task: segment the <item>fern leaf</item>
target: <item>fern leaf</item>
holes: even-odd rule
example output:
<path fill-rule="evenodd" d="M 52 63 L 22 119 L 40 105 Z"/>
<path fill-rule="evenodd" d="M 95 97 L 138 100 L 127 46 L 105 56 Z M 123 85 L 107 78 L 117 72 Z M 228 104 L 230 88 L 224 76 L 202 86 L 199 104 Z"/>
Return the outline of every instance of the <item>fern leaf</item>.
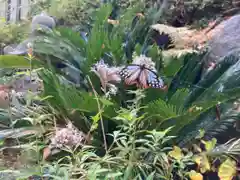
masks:
<path fill-rule="evenodd" d="M 90 95 L 88 92 L 83 91 L 79 91 L 75 88 L 65 84 L 61 83 L 56 75 L 51 72 L 47 70 L 44 70 L 38 73 L 43 81 L 44 87 L 44 96 L 51 96 L 54 98 L 49 98 L 48 101 L 50 104 L 61 112 L 61 111 L 67 115 L 73 110 L 78 110 L 82 112 L 97 113 L 98 109 L 95 97 Z M 109 117 L 114 116 L 115 114 L 113 107 L 106 107 L 104 114 L 105 115 Z"/>
<path fill-rule="evenodd" d="M 147 105 L 147 111 L 150 115 L 155 116 L 156 116 L 162 120 L 166 119 L 170 117 L 175 117 L 179 115 L 177 109 L 177 107 L 175 105 L 169 104 L 163 100 L 161 99 L 157 99 L 159 100 L 156 100 L 152 102 Z"/>
<path fill-rule="evenodd" d="M 174 104 L 176 107 L 177 111 L 179 114 L 183 112 L 184 108 L 183 103 L 185 99 L 188 95 L 189 94 L 189 90 L 187 89 L 179 89 L 171 98 L 168 102 L 170 104 Z"/>
<path fill-rule="evenodd" d="M 221 61 L 215 69 L 210 72 L 208 76 L 200 81 L 190 94 L 188 98 L 187 98 L 185 102 L 185 106 L 188 107 L 195 101 L 201 97 L 202 100 L 202 96 L 199 95 L 206 94 L 213 94 L 213 92 L 208 92 L 210 91 L 217 90 L 213 88 L 209 88 L 216 82 L 218 82 L 218 81 L 223 74 L 233 65 L 237 62 L 239 58 L 235 56 L 231 55 L 226 57 L 225 57 L 223 61 Z M 205 91 L 207 92 L 204 92 Z"/>
<path fill-rule="evenodd" d="M 221 131 L 222 132 L 226 131 L 228 129 L 225 127 L 229 126 L 229 123 L 234 122 L 232 118 L 231 117 L 233 114 L 233 112 L 229 111 L 229 107 L 225 109 L 228 110 L 222 113 L 227 113 L 222 115 L 224 116 L 220 118 L 224 121 L 217 121 L 215 111 L 213 111 L 213 110 L 218 103 L 219 102 L 225 103 L 228 102 L 233 99 L 236 99 L 239 95 L 240 88 L 236 88 L 226 92 L 226 94 L 221 96 L 215 96 L 215 100 L 208 99 L 210 100 L 206 101 L 205 99 L 205 107 L 203 104 L 202 106 L 205 110 L 194 119 L 193 119 L 186 124 L 185 125 L 180 131 L 178 135 L 178 141 L 181 146 L 185 145 L 198 135 L 198 131 L 199 129 L 203 129 L 206 133 L 207 134 L 212 131 L 213 133 L 215 132 L 216 134 L 216 130 L 217 126 Z M 187 134 L 185 133 L 188 132 Z"/>
<path fill-rule="evenodd" d="M 203 54 L 191 53 L 193 54 L 187 54 L 183 56 L 183 60 L 184 62 L 180 68 L 175 74 L 169 86 L 168 91 L 167 98 L 171 98 L 172 95 L 181 87 L 185 87 L 185 88 L 192 85 L 195 81 L 198 76 L 200 68 L 202 63 L 201 61 Z"/>

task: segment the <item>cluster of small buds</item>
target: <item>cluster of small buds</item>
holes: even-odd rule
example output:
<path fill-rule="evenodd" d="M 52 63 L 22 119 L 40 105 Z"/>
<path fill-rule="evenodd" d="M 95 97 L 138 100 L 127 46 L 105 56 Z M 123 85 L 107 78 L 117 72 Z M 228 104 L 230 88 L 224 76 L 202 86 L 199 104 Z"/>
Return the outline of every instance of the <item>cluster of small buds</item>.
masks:
<path fill-rule="evenodd" d="M 111 67 L 102 60 L 101 60 L 95 64 L 91 69 L 91 71 L 92 71 L 98 75 L 98 76 L 102 77 L 104 75 L 106 76 L 106 80 L 109 81 L 114 81 L 118 82 L 122 80 L 121 79 L 119 75 L 118 76 L 118 72 L 122 69 L 118 67 Z"/>
<path fill-rule="evenodd" d="M 145 55 L 139 55 L 141 56 L 136 56 L 133 60 L 132 64 L 143 65 L 147 68 L 151 69 L 152 70 L 156 71 L 155 66 L 155 64 L 150 57 L 146 57 Z"/>
<path fill-rule="evenodd" d="M 68 147 L 72 148 L 83 144 L 85 140 L 85 135 L 84 133 L 80 131 L 71 124 L 73 123 L 69 123 L 66 128 L 62 128 L 57 130 L 56 131 L 55 135 L 51 138 L 51 143 L 50 145 L 51 147 L 60 148 L 60 149 L 67 146 Z"/>
<path fill-rule="evenodd" d="M 121 76 L 120 78 L 119 71 L 122 69 L 118 67 L 110 67 L 102 60 L 101 60 L 95 64 L 91 69 L 92 73 L 93 72 L 99 77 L 103 88 L 106 89 L 106 86 L 109 86 L 110 83 L 108 82 L 117 82 L 117 83 L 121 81 Z"/>
<path fill-rule="evenodd" d="M 118 89 L 115 85 L 111 84 L 108 84 L 109 89 L 108 92 L 105 93 L 105 97 L 109 99 L 111 99 L 111 95 L 115 95 L 114 96 L 117 94 L 118 90 Z"/>
<path fill-rule="evenodd" d="M 118 89 L 115 85 L 111 84 L 109 85 L 110 89 L 109 87 L 109 93 L 113 95 L 116 95 L 118 91 Z"/>

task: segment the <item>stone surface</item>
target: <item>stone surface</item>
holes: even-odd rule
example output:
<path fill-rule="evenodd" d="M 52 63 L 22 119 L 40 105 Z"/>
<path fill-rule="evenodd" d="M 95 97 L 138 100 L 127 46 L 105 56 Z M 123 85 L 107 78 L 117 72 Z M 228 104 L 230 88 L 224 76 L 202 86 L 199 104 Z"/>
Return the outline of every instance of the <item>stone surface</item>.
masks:
<path fill-rule="evenodd" d="M 28 46 L 27 48 L 28 43 L 32 43 L 32 39 L 30 38 L 29 38 L 25 40 L 19 44 L 14 47 L 15 46 L 10 46 L 10 45 L 5 47 L 3 51 L 4 53 L 4 54 L 19 55 L 25 55 L 27 54 Z"/>
<path fill-rule="evenodd" d="M 185 37 L 188 37 L 196 31 L 191 30 L 186 27 L 177 28 L 175 27 L 170 26 L 163 24 L 155 24 L 151 26 L 151 28 L 157 31 L 161 34 L 161 33 L 165 33 L 169 35 L 173 41 L 174 43 L 175 49 L 184 49 L 187 45 L 187 41 L 186 43 Z"/>
<path fill-rule="evenodd" d="M 210 41 L 209 41 L 207 45 L 209 48 L 209 52 L 206 56 L 205 58 L 207 62 L 213 62 L 211 61 L 219 62 L 222 58 L 239 50 L 240 46 L 240 15 L 236 15 L 226 20 L 221 23 L 214 29 L 209 33 L 212 33 L 212 37 Z"/>
<path fill-rule="evenodd" d="M 205 55 L 204 59 L 206 66 L 212 62 L 220 62 L 224 57 L 240 50 L 240 15 L 235 15 L 223 21 L 218 25 L 214 29 L 210 30 L 211 22 L 206 29 L 200 30 L 202 31 L 191 30 L 187 28 L 175 28 L 170 26 L 159 24 L 153 25 L 152 28 L 160 32 L 164 32 L 170 35 L 174 41 L 175 47 L 176 50 L 183 49 L 187 49 L 194 45 L 198 45 L 198 47 L 207 47 L 209 52 Z"/>
<path fill-rule="evenodd" d="M 33 32 L 40 27 L 44 29 L 44 30 L 48 30 L 46 29 L 50 30 L 54 28 L 55 28 L 56 24 L 55 20 L 44 12 L 42 12 L 42 13 L 33 17 L 31 27 L 31 31 Z"/>

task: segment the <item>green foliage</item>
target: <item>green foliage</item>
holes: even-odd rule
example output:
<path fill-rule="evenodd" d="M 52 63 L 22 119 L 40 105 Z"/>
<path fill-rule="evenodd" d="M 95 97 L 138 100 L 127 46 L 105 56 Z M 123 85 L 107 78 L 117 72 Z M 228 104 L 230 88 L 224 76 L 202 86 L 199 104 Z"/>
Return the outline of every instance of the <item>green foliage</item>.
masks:
<path fill-rule="evenodd" d="M 0 55 L 0 64 L 1 68 L 26 68 L 30 67 L 30 61 L 26 59 L 26 58 L 22 56 L 10 55 Z"/>
<path fill-rule="evenodd" d="M 118 16 L 119 24 L 111 25 L 106 21 L 115 7 L 105 3 L 97 10 L 92 27 L 86 40 L 80 37 L 78 33 L 66 28 L 59 28 L 50 33 L 35 37 L 33 45 L 33 52 L 34 58 L 30 67 L 31 71 L 36 67 L 45 67 L 37 72 L 43 83 L 43 90 L 41 97 L 26 99 L 29 103 L 23 104 L 16 110 L 26 110 L 21 117 L 15 116 L 14 120 L 4 110 L 1 114 L 0 135 L 6 139 L 17 138 L 21 144 L 25 144 L 24 149 L 34 148 L 37 154 L 37 168 L 24 174 L 17 174 L 26 178 L 33 174 L 43 175 L 43 167 L 49 168 L 49 176 L 58 179 L 136 179 L 187 179 L 189 175 L 188 166 L 194 163 L 194 156 L 207 156 L 207 161 L 214 162 L 216 139 L 208 141 L 201 138 L 208 137 L 213 137 L 221 131 L 217 132 L 215 128 L 226 130 L 239 116 L 239 112 L 233 109 L 232 104 L 239 96 L 239 68 L 238 57 L 227 57 L 204 77 L 199 77 L 204 64 L 203 59 L 204 54 L 194 53 L 188 54 L 179 58 L 165 59 L 161 56 L 161 52 L 157 46 L 149 43 L 149 38 L 151 34 L 149 27 L 162 17 L 163 10 L 155 7 L 148 9 L 143 18 L 135 17 L 135 13 L 139 12 L 141 5 L 126 11 L 122 16 Z M 157 70 L 168 86 L 167 92 L 156 89 L 137 90 L 133 87 L 123 87 L 121 82 L 115 86 L 118 91 L 113 93 L 111 88 L 101 92 L 100 81 L 90 70 L 91 66 L 101 59 L 113 66 L 126 66 L 134 56 L 144 54 L 155 62 Z M 79 146 L 70 147 L 63 143 L 69 139 L 61 136 L 64 147 L 52 147 L 50 143 L 59 131 L 59 127 L 65 127 L 67 122 L 72 122 L 77 129 L 85 134 L 85 141 Z M 30 64 L 25 57 L 7 56 L 0 56 L 0 64 L 5 68 L 14 68 L 29 67 Z M 195 152 L 186 148 L 186 144 L 194 144 L 196 142 L 205 144 L 206 151 Z M 234 150 L 229 150 L 229 145 L 219 146 L 222 155 L 227 148 L 227 155 L 234 155 L 240 150 L 235 146 Z M 219 104 L 224 110 L 221 115 L 221 121 L 216 121 L 216 116 L 213 112 Z M 63 63 L 68 67 L 62 70 L 55 67 L 59 63 Z M 49 165 L 40 163 L 41 159 L 48 160 Z M 79 84 L 68 77 L 79 79 Z M 199 130 L 204 131 L 198 139 Z M 31 134 L 35 136 L 28 138 L 22 138 Z M 178 145 L 185 148 L 176 147 L 174 141 Z M 41 130 L 39 133 L 33 130 Z M 3 143 L 3 149 L 7 147 Z"/>
<path fill-rule="evenodd" d="M 202 78 L 202 79 L 198 84 L 199 87 L 195 87 L 194 89 L 186 100 L 185 104 L 190 104 L 195 100 L 197 100 L 193 98 L 199 97 L 202 98 L 201 94 L 204 93 L 210 95 L 209 92 L 213 90 L 218 88 L 212 88 L 210 87 L 214 85 L 214 83 L 218 83 L 217 82 L 226 71 L 239 60 L 239 58 L 233 55 L 231 55 L 226 57 L 225 57 L 223 61 L 217 65 L 217 67 L 212 71 L 208 74 L 206 78 Z M 204 91 L 209 91 L 207 92 Z M 236 83 L 235 85 L 237 85 Z M 199 88 L 200 87 L 202 88 Z"/>
<path fill-rule="evenodd" d="M 201 84 L 206 84 L 209 88 L 195 88 L 189 95 L 185 103 L 188 103 L 189 99 L 195 98 L 199 101 L 209 100 L 217 100 L 219 97 L 219 104 L 221 104 L 221 116 L 220 121 L 216 120 L 216 116 L 212 116 L 214 109 L 210 111 L 206 115 L 201 117 L 191 124 L 188 129 L 183 129 L 186 131 L 192 130 L 184 140 L 189 141 L 188 137 L 191 138 L 195 137 L 197 129 L 205 127 L 203 129 L 208 130 L 207 135 L 209 131 L 209 135 L 215 132 L 215 135 L 222 133 L 228 129 L 224 124 L 230 121 L 232 126 L 234 121 L 233 121 L 239 114 L 234 108 L 232 102 L 236 99 L 238 98 L 238 93 L 239 87 L 238 78 L 238 57 L 230 56 L 225 58 L 220 64 L 207 76 L 198 83 Z M 197 92 L 203 92 L 198 97 L 195 93 Z M 224 101 L 223 96 L 227 97 Z M 216 131 L 212 130 L 216 128 Z M 233 101 L 228 101 L 232 99 Z"/>
<path fill-rule="evenodd" d="M 51 7 L 51 3 L 55 1 L 49 0 L 39 0 L 39 1 L 32 3 L 30 3 L 30 7 L 29 16 L 31 17 L 40 13 L 43 11 L 44 11 Z"/>
<path fill-rule="evenodd" d="M 48 8 L 49 13 L 52 15 L 56 16 L 56 17 L 61 19 L 64 20 L 66 25 L 80 25 L 80 27 L 85 25 L 85 26 L 90 24 L 93 19 L 92 20 L 93 15 L 96 10 L 96 8 L 100 7 L 100 3 L 99 1 L 79 0 L 71 0 L 69 1 L 65 0 L 61 0 L 57 2 L 55 1 L 51 1 L 50 6 L 51 4 L 50 8 Z M 60 11 L 63 10 L 64 8 L 64 11 Z"/>
<path fill-rule="evenodd" d="M 189 173 L 186 169 L 188 165 L 192 165 L 195 161 L 195 159 L 207 156 L 204 162 L 211 165 L 214 160 L 217 152 L 219 156 L 224 154 L 223 148 L 228 149 L 227 153 L 232 154 L 239 151 L 236 145 L 225 144 L 225 147 L 216 147 L 216 139 L 212 139 L 211 141 L 202 141 L 208 149 L 195 156 L 191 151 L 174 146 L 173 148 L 168 146 L 168 143 L 174 139 L 174 137 L 168 135 L 172 130 L 172 126 L 162 131 L 151 130 L 153 131 L 143 130 L 142 125 L 146 117 L 144 114 L 140 116 L 137 115 L 141 108 L 137 108 L 142 97 L 134 99 L 134 106 L 119 111 L 115 119 L 120 122 L 119 130 L 115 131 L 111 134 L 109 134 L 113 139 L 112 143 L 108 146 L 106 155 L 100 156 L 97 152 L 95 145 L 89 146 L 85 145 L 80 149 L 74 149 L 72 150 L 67 147 L 63 149 L 67 154 L 54 163 L 44 165 L 28 171 L 21 171 L 21 173 L 17 173 L 18 177 L 26 178 L 34 174 L 34 175 L 54 177 L 56 179 L 84 178 L 89 179 L 96 179 L 113 178 L 122 180 L 123 179 L 148 179 L 146 178 L 174 179 L 178 178 L 183 179 L 187 179 Z M 140 91 L 134 93 L 141 95 Z M 222 153 L 218 153 L 220 149 Z M 46 175 L 46 168 L 48 172 Z M 203 165 L 207 168 L 206 164 Z"/>
<path fill-rule="evenodd" d="M 49 170 L 50 177 L 61 178 L 74 178 L 101 179 L 108 177 L 110 178 L 123 179 L 129 179 L 148 178 L 150 175 L 156 178 L 163 178 L 170 179 L 175 177 L 173 169 L 177 168 L 178 176 L 184 177 L 185 174 L 184 169 L 184 162 L 191 162 L 190 156 L 183 157 L 179 160 L 173 160 L 167 153 L 172 149 L 163 146 L 174 137 L 167 136 L 167 134 L 171 129 L 170 127 L 164 131 L 148 131 L 143 134 L 141 128 L 140 123 L 145 118 L 142 116 L 136 116 L 135 112 L 139 111 L 133 107 L 132 108 L 126 109 L 120 112 L 116 119 L 121 122 L 120 130 L 112 132 L 111 136 L 113 137 L 113 141 L 110 145 L 107 152 L 104 156 L 99 156 L 95 151 L 95 147 L 89 146 L 85 146 L 78 151 L 74 151 L 67 149 L 65 149 L 69 154 L 56 163 L 51 165 L 45 165 L 45 168 L 50 168 Z M 171 159 L 171 163 L 167 163 L 169 159 Z M 24 174 L 19 174 L 20 178 Z M 35 174 L 40 174 L 43 172 L 39 172 Z M 136 100 L 136 105 L 139 103 Z M 142 162 L 140 163 L 134 163 L 136 162 Z M 27 177 L 26 173 L 24 177 Z"/>
<path fill-rule="evenodd" d="M 23 39 L 27 37 L 29 24 L 27 23 L 22 23 L 20 24 L 13 24 L 5 25 L 1 26 L 0 31 L 0 43 L 1 41 L 0 48 L 6 47 L 4 46 L 14 44 L 20 43 Z"/>
<path fill-rule="evenodd" d="M 97 8 L 101 6 L 101 2 L 97 1 L 81 0 L 56 0 L 58 1 L 52 0 L 41 0 L 30 4 L 31 6 L 29 15 L 32 16 L 41 13 L 42 11 L 46 11 L 47 12 L 51 15 L 64 22 L 64 25 L 69 26 L 76 26 L 82 30 L 88 30 L 89 26 L 91 26 L 91 23 L 93 20 L 96 9 Z"/>

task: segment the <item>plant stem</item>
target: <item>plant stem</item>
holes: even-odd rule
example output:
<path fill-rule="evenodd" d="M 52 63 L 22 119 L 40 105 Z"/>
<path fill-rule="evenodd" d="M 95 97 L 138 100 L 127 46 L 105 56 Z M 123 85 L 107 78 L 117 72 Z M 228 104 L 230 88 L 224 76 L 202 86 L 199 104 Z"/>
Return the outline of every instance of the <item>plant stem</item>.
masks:
<path fill-rule="evenodd" d="M 102 132 L 104 143 L 105 150 L 107 153 L 107 145 L 104 126 L 103 122 L 102 113 L 102 112 L 100 104 L 98 97 L 98 95 L 95 89 L 94 88 L 94 87 L 89 77 L 89 76 L 87 77 L 89 82 L 91 86 L 95 97 L 96 97 L 97 105 L 98 107 L 100 120 L 101 124 Z"/>

